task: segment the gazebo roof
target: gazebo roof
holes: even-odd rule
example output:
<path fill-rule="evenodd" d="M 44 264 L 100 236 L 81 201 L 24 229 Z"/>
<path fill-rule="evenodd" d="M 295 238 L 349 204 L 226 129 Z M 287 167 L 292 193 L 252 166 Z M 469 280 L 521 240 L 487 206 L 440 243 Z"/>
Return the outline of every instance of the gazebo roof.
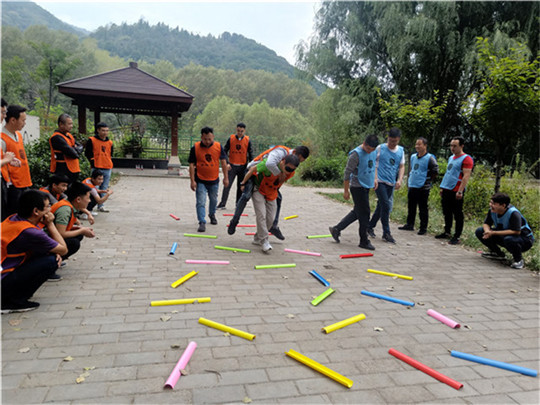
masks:
<path fill-rule="evenodd" d="M 186 92 L 162 80 L 139 69 L 136 63 L 131 62 L 129 67 L 115 70 L 95 75 L 68 81 L 57 84 L 59 92 L 73 99 L 73 104 L 82 105 L 93 111 L 134 114 L 153 115 L 170 115 L 174 112 L 180 113 L 188 110 L 193 102 L 193 96 Z"/>

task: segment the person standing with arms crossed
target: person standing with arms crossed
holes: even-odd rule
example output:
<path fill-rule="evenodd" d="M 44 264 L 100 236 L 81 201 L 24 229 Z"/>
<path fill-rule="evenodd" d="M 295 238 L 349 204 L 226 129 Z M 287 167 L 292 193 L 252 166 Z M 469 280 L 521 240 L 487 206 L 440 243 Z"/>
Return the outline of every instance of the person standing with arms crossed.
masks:
<path fill-rule="evenodd" d="M 73 120 L 69 115 L 64 113 L 59 116 L 58 121 L 58 127 L 49 139 L 49 143 L 51 152 L 51 159 L 50 170 L 52 174 L 64 175 L 68 177 L 70 184 L 78 180 L 80 172 L 80 166 L 79 157 L 83 149 L 82 145 L 78 144 L 70 132 L 73 127 Z"/>
<path fill-rule="evenodd" d="M 85 156 L 89 159 L 92 169 L 98 169 L 103 175 L 103 182 L 98 189 L 104 192 L 109 189 L 109 184 L 113 167 L 112 156 L 114 150 L 113 147 L 113 142 L 108 138 L 109 128 L 107 124 L 103 122 L 101 122 L 95 125 L 96 135 L 88 139 L 85 150 Z M 98 211 L 106 213 L 109 212 L 105 207 L 103 203 L 98 204 Z"/>

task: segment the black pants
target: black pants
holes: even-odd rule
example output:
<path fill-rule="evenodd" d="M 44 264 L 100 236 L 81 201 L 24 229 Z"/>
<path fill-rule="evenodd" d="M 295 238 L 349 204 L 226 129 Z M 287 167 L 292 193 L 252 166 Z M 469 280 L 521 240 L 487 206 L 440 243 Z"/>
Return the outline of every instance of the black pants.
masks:
<path fill-rule="evenodd" d="M 65 241 L 68 251 L 62 258 L 64 260 L 68 258 L 77 252 L 80 248 L 81 242 L 83 238 L 83 235 L 78 235 L 78 236 L 70 238 L 65 238 Z"/>
<path fill-rule="evenodd" d="M 17 212 L 18 210 L 18 203 L 19 199 L 23 192 L 29 189 L 30 188 L 18 188 L 12 185 L 11 184 L 8 188 L 7 195 L 7 216 L 8 216 Z"/>
<path fill-rule="evenodd" d="M 87 210 L 91 212 L 97 204 L 97 202 L 93 196 L 91 194 L 90 197 L 90 201 L 87 207 Z"/>
<path fill-rule="evenodd" d="M 442 196 L 441 201 L 445 224 L 444 229 L 446 233 L 450 234 L 452 227 L 453 220 L 455 219 L 456 224 L 455 227 L 454 237 L 459 238 L 462 234 L 464 223 L 463 207 L 464 195 L 461 199 L 457 199 L 456 196 L 457 193 L 451 190 L 442 189 Z"/>
<path fill-rule="evenodd" d="M 407 225 L 413 227 L 414 227 L 416 215 L 416 207 L 418 206 L 419 210 L 420 224 L 420 230 L 427 230 L 429 216 L 428 209 L 428 202 L 430 191 L 429 189 L 409 188 L 408 193 L 408 208 Z"/>
<path fill-rule="evenodd" d="M 229 170 L 228 175 L 229 185 L 223 189 L 222 194 L 221 200 L 218 206 L 225 206 L 227 202 L 230 190 L 235 179 L 237 179 L 236 202 L 237 204 L 242 194 L 240 184 L 243 179 L 245 175 L 246 169 L 246 165 L 235 165 L 231 164 L 231 170 Z"/>
<path fill-rule="evenodd" d="M 240 220 L 241 216 L 245 208 L 253 193 L 254 183 L 253 177 L 249 179 L 244 188 L 244 190 L 237 202 L 235 212 L 233 217 L 230 222 L 237 225 Z M 276 201 L 277 205 L 276 213 L 272 227 L 276 228 L 278 225 L 280 212 L 281 208 L 282 196 L 278 190 L 278 196 Z"/>
<path fill-rule="evenodd" d="M 348 213 L 336 226 L 336 227 L 340 232 L 357 220 L 359 220 L 359 231 L 360 243 L 364 243 L 368 242 L 367 229 L 369 225 L 370 216 L 369 193 L 370 189 L 359 187 L 351 187 L 350 192 L 352 196 L 354 204 L 353 210 Z"/>
<path fill-rule="evenodd" d="M 483 239 L 484 232 L 483 227 L 479 227 L 475 232 L 476 236 L 485 246 L 489 248 L 491 252 L 501 253 L 501 250 L 499 246 L 506 248 L 512 255 L 515 262 L 518 262 L 522 260 L 522 253 L 531 249 L 534 242 L 533 238 L 520 235 L 514 235 L 500 236 L 496 235 L 487 239 Z"/>

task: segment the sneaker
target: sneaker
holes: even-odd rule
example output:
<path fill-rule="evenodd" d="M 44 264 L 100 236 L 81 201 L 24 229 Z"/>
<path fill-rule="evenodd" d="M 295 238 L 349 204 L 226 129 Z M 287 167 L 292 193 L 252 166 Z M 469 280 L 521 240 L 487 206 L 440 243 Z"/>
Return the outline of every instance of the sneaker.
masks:
<path fill-rule="evenodd" d="M 502 252 L 495 252 L 491 251 L 489 252 L 484 252 L 480 255 L 483 257 L 489 259 L 500 260 L 504 260 L 506 257 L 504 253 Z"/>
<path fill-rule="evenodd" d="M 369 227 L 368 226 L 367 231 L 368 235 L 373 238 L 377 237 L 376 236 L 376 235 L 373 228 Z"/>
<path fill-rule="evenodd" d="M 200 222 L 198 227 L 197 232 L 205 232 L 206 230 L 206 228 L 205 223 L 201 222 Z"/>
<path fill-rule="evenodd" d="M 92 211 L 91 213 L 93 217 L 94 217 L 98 216 L 98 212 Z"/>
<path fill-rule="evenodd" d="M 79 219 L 84 220 L 88 220 L 88 215 L 86 213 L 82 213 L 79 218 Z"/>
<path fill-rule="evenodd" d="M 40 306 L 40 304 L 36 302 L 28 301 L 24 301 L 26 302 L 16 303 L 7 303 L 6 305 L 2 305 L 1 314 L 5 314 L 22 312 L 26 312 L 34 310 Z"/>
<path fill-rule="evenodd" d="M 524 266 L 524 260 L 519 260 L 521 261 L 512 263 L 510 267 L 516 269 L 522 269 Z"/>
<path fill-rule="evenodd" d="M 448 243 L 448 244 L 453 245 L 458 245 L 460 243 L 460 239 L 455 237 L 452 237 Z"/>
<path fill-rule="evenodd" d="M 449 233 L 445 232 L 442 233 L 435 236 L 436 239 L 447 239 L 451 238 L 451 235 Z"/>
<path fill-rule="evenodd" d="M 265 253 L 269 253 L 270 250 L 272 250 L 272 248 L 271 244 L 267 241 L 262 244 L 262 251 Z"/>
<path fill-rule="evenodd" d="M 99 209 L 98 207 L 98 211 L 104 213 L 106 213 L 111 212 L 104 207 L 100 207 Z"/>
<path fill-rule="evenodd" d="M 63 260 L 60 266 L 61 267 L 63 267 L 67 265 L 67 260 Z"/>
<path fill-rule="evenodd" d="M 361 242 L 358 246 L 361 248 L 369 250 L 375 250 L 375 248 L 371 243 L 369 240 L 368 241 L 363 243 Z"/>
<path fill-rule="evenodd" d="M 235 233 L 236 227 L 238 224 L 238 222 L 233 220 L 231 220 L 231 222 L 229 224 L 228 229 L 227 231 L 229 235 L 233 235 Z"/>
<path fill-rule="evenodd" d="M 216 218 L 215 215 L 209 215 L 210 221 L 211 224 L 213 225 L 217 225 L 218 223 Z"/>
<path fill-rule="evenodd" d="M 340 231 L 335 227 L 329 227 L 329 230 L 334 240 L 338 243 L 340 243 L 340 238 L 339 240 L 340 235 Z"/>
<path fill-rule="evenodd" d="M 226 206 L 225 205 L 220 203 L 216 208 L 216 209 L 221 210 L 225 210 L 226 208 Z"/>
<path fill-rule="evenodd" d="M 271 227 L 269 230 L 270 233 L 280 240 L 284 240 L 285 238 L 278 227 Z"/>
<path fill-rule="evenodd" d="M 405 225 L 397 228 L 400 230 L 413 231 L 414 229 L 415 228 L 411 225 L 407 224 Z"/>
<path fill-rule="evenodd" d="M 57 282 L 62 280 L 63 279 L 62 276 L 59 275 L 55 273 L 51 274 L 53 275 L 50 275 L 47 281 L 52 282 Z"/>
<path fill-rule="evenodd" d="M 427 230 L 425 229 L 420 229 L 417 234 L 420 235 L 425 235 L 427 232 Z"/>
<path fill-rule="evenodd" d="M 389 243 L 396 244 L 396 242 L 395 240 L 390 233 L 386 233 L 388 234 L 383 234 L 382 239 L 387 242 Z"/>
<path fill-rule="evenodd" d="M 252 245 L 260 246 L 261 244 L 260 242 L 255 240 L 254 238 L 251 243 L 252 243 Z"/>

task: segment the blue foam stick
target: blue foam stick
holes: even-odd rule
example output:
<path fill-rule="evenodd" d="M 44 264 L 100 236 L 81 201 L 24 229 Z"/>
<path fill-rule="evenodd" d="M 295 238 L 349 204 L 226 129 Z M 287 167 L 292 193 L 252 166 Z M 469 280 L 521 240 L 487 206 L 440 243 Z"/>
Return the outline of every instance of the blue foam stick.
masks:
<path fill-rule="evenodd" d="M 177 242 L 174 242 L 171 249 L 169 253 L 169 255 L 174 255 L 178 245 Z"/>
<path fill-rule="evenodd" d="M 314 277 L 322 284 L 327 287 L 331 286 L 329 285 L 331 284 L 327 281 L 320 275 L 314 270 L 313 270 L 308 273 L 310 274 Z"/>
<path fill-rule="evenodd" d="M 362 289 L 361 294 L 381 299 L 396 303 L 398 303 L 407 306 L 411 306 L 411 307 L 415 305 L 414 302 L 411 302 L 398 299 L 383 295 L 363 290 Z"/>
<path fill-rule="evenodd" d="M 475 362 L 499 368 L 504 369 L 515 372 L 534 377 L 536 377 L 538 373 L 536 370 L 523 367 L 503 362 L 490 359 L 469 354 L 457 351 L 451 350 L 451 356 Z"/>

